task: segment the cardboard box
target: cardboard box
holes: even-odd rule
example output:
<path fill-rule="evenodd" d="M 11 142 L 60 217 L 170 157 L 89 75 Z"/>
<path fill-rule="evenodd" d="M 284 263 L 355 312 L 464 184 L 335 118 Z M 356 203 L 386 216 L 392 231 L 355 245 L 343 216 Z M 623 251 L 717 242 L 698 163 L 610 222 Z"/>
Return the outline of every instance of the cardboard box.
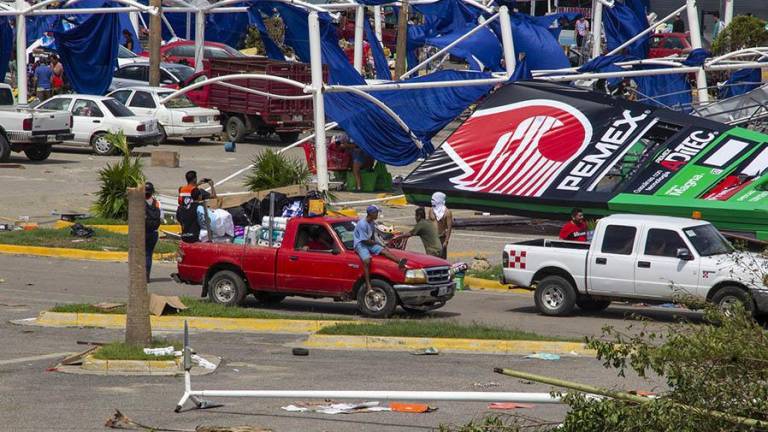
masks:
<path fill-rule="evenodd" d="M 150 294 L 149 310 L 152 315 L 159 316 L 163 315 L 166 312 L 172 312 L 174 313 L 178 311 L 187 309 L 188 307 L 182 303 L 178 296 L 162 296 L 154 294 Z"/>

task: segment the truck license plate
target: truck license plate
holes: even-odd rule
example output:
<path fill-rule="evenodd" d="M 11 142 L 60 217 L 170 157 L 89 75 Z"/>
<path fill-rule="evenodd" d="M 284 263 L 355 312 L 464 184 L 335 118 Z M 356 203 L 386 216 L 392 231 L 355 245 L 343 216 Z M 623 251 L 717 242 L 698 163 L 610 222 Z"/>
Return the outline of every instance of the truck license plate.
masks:
<path fill-rule="evenodd" d="M 438 292 L 437 296 L 443 296 L 448 294 L 449 286 L 438 287 Z"/>
<path fill-rule="evenodd" d="M 199 122 L 202 123 L 207 123 L 209 120 L 208 116 L 200 116 L 199 118 Z"/>

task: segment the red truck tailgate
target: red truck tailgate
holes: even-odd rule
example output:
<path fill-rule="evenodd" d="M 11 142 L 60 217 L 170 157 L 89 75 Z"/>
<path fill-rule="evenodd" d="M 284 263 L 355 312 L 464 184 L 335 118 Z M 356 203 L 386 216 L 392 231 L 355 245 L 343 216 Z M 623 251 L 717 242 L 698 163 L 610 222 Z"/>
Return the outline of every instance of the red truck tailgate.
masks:
<path fill-rule="evenodd" d="M 277 249 L 272 248 L 248 246 L 229 243 L 211 243 L 205 242 L 189 243 L 181 242 L 180 251 L 183 259 L 178 264 L 178 274 L 181 280 L 191 283 L 201 284 L 211 269 L 224 268 L 245 269 L 245 274 L 251 288 L 269 290 L 274 288 L 274 274 Z"/>

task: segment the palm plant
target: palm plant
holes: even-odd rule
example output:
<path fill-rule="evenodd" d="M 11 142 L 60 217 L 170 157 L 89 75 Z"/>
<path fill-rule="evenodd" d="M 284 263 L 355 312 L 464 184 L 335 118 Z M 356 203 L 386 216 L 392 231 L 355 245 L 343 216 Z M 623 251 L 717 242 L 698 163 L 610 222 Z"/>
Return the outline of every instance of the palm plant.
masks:
<path fill-rule="evenodd" d="M 294 158 L 290 158 L 281 153 L 268 149 L 256 155 L 252 161 L 253 167 L 245 179 L 244 185 L 251 191 L 256 191 L 298 184 L 305 184 L 311 179 L 311 173 L 305 163 L 301 160 Z"/>
<path fill-rule="evenodd" d="M 97 199 L 92 209 L 95 214 L 100 217 L 127 220 L 128 210 L 128 205 L 126 192 L 128 187 L 134 187 L 144 183 L 143 164 L 139 157 L 131 158 L 131 152 L 123 131 L 115 133 L 109 133 L 106 138 L 122 155 L 121 159 L 113 164 L 108 164 L 98 171 L 101 187 L 97 195 Z"/>

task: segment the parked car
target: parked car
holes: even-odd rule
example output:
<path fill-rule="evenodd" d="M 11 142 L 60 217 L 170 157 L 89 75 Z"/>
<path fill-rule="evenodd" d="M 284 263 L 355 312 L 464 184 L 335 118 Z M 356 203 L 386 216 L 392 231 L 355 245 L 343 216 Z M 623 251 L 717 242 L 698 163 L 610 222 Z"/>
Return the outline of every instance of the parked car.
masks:
<path fill-rule="evenodd" d="M 161 46 L 160 51 L 161 55 L 167 62 L 178 63 L 185 63 L 190 66 L 194 66 L 195 58 L 195 42 L 190 40 L 178 40 Z M 220 59 L 245 57 L 245 55 L 237 50 L 225 44 L 207 41 L 204 42 L 203 53 L 204 65 L 208 59 Z M 139 54 L 143 57 L 149 57 L 149 52 L 145 51 Z"/>
<path fill-rule="evenodd" d="M 132 62 L 119 66 L 115 73 L 109 88 L 110 91 L 120 88 L 140 86 L 147 86 L 149 83 L 149 63 L 141 58 Z M 188 80 L 195 72 L 193 68 L 185 65 L 173 63 L 161 63 L 160 68 L 160 86 L 175 89 L 182 87 L 184 82 Z"/>
<path fill-rule="evenodd" d="M 118 51 L 118 66 L 122 66 L 129 63 L 135 62 L 139 55 L 121 45 L 120 44 Z"/>
<path fill-rule="evenodd" d="M 220 123 L 220 114 L 218 110 L 198 107 L 184 95 L 172 99 L 164 103 L 160 102 L 172 94 L 173 90 L 162 88 L 141 86 L 124 88 L 114 91 L 107 95 L 116 99 L 125 105 L 137 115 L 155 118 L 159 124 L 160 142 L 164 142 L 168 137 L 183 138 L 186 143 L 193 144 L 198 142 L 203 138 L 207 138 L 219 135 L 223 129 Z"/>
<path fill-rule="evenodd" d="M 74 135 L 71 144 L 91 146 L 97 155 L 113 155 L 116 150 L 106 139 L 107 133 L 122 130 L 126 136 L 129 146 L 133 147 L 151 144 L 157 144 L 161 136 L 155 119 L 148 117 L 139 117 L 117 100 L 110 97 L 72 94 L 55 96 L 35 108 L 39 110 L 47 110 L 68 111 L 72 114 L 73 122 L 72 131 Z"/>
<path fill-rule="evenodd" d="M 576 305 L 587 311 L 604 310 L 613 300 L 631 300 L 654 304 L 671 302 L 680 295 L 687 295 L 725 307 L 740 301 L 747 310 L 760 314 L 768 313 L 768 286 L 744 266 L 746 262 L 760 263 L 762 258 L 755 256 L 739 256 L 750 252 L 737 252 L 718 230 L 708 222 L 692 219 L 645 215 L 613 215 L 601 219 L 597 224 L 591 243 L 539 239 L 506 245 L 503 252 L 503 282 L 535 290 L 534 299 L 537 308 L 542 314 L 558 316 L 570 314 Z"/>
<path fill-rule="evenodd" d="M 11 152 L 24 152 L 28 159 L 35 161 L 41 161 L 47 159 L 51 152 L 51 145 L 73 137 L 71 132 L 72 122 L 72 115 L 68 112 L 60 110 L 39 111 L 31 109 L 22 109 L 16 105 L 11 86 L 4 84 L 0 84 L 0 162 L 6 162 L 10 157 Z"/>
<path fill-rule="evenodd" d="M 178 255 L 178 273 L 172 275 L 177 282 L 202 285 L 202 295 L 209 297 L 212 302 L 227 305 L 239 305 L 249 293 L 264 302 L 279 302 L 287 296 L 318 298 L 328 297 L 340 301 L 357 301 L 360 312 L 371 317 L 389 317 L 398 305 L 408 312 L 418 313 L 439 308 L 454 296 L 455 284 L 449 263 L 442 259 L 408 251 L 390 250 L 396 257 L 407 259 L 407 271 L 401 270 L 398 265 L 380 256 L 373 256 L 371 263 L 372 290 L 368 291 L 365 286 L 361 259 L 353 249 L 354 219 L 325 217 L 306 218 L 296 217 L 288 220 L 280 247 L 201 242 L 197 243 L 181 243 Z M 308 250 L 309 239 L 313 235 L 326 238 L 328 250 Z"/>
<path fill-rule="evenodd" d="M 684 55 L 690 52 L 692 48 L 688 39 L 688 35 L 684 33 L 658 33 L 660 34 L 652 34 L 648 58 L 657 58 L 678 55 Z"/>

